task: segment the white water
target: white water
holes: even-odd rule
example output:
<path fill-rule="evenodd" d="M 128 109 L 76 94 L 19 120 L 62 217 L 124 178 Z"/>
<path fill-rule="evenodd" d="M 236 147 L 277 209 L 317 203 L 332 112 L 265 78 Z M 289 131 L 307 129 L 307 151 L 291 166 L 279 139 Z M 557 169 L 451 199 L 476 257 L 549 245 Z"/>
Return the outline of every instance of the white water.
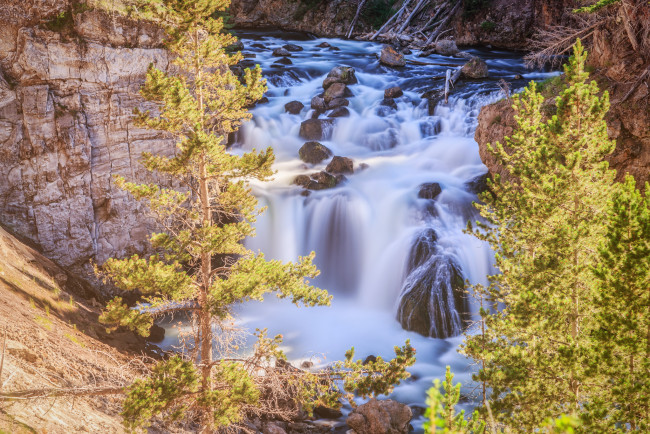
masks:
<path fill-rule="evenodd" d="M 477 144 L 473 139 L 480 107 L 502 97 L 496 83 L 501 77 L 512 83 L 516 73 L 525 75 L 516 85 L 548 75 L 537 72 L 527 75 L 519 58 L 504 52 L 478 53 L 490 65 L 490 79 L 466 83 L 449 101 L 436 107 L 434 116 L 428 116 L 426 101 L 420 99 L 421 92 L 442 86 L 445 66 L 411 66 L 398 70 L 380 66 L 376 57 L 382 46 L 374 43 L 319 39 L 295 40 L 296 34 L 242 34 L 247 53 L 255 53 L 268 79 L 270 102 L 253 109 L 254 119 L 242 127 L 234 152 L 271 146 L 275 149 L 277 174 L 273 182 L 253 184 L 254 191 L 267 212 L 257 221 L 257 236 L 246 243 L 252 250 L 261 250 L 270 258 L 289 261 L 314 250 L 321 275 L 314 283 L 335 296 L 331 308 L 300 308 L 268 296 L 264 303 L 252 303 L 239 308 L 241 324 L 251 330 L 268 327 L 270 335 L 283 334 L 286 354 L 295 363 L 315 357 L 318 366 L 343 357 L 346 350 L 354 346 L 359 359 L 371 354 L 391 358 L 393 346 L 410 339 L 417 351 L 417 363 L 410 371 L 414 377 L 398 387 L 390 398 L 421 407 L 433 379 L 444 377 L 445 365 L 450 365 L 465 394 L 472 394 L 468 361 L 456 352 L 462 336 L 436 340 L 403 330 L 396 318 L 398 299 L 406 277 L 406 266 L 415 237 L 428 227 L 437 231 L 439 253 L 453 259 L 462 269 L 463 277 L 474 283 L 486 283 L 486 275 L 492 272 L 490 251 L 487 245 L 462 232 L 468 219 L 477 219 L 471 203 L 476 197 L 463 185 L 486 171 L 479 157 Z M 298 151 L 305 141 L 297 136 L 301 122 L 311 117 L 310 98 L 322 92 L 321 83 L 333 66 L 354 66 L 359 83 L 350 87 L 355 96 L 350 99 L 350 118 L 337 118 L 331 141 L 320 141 L 337 155 L 353 158 L 356 170 L 342 186 L 301 196 L 302 188 L 291 184 L 295 176 L 324 170 L 328 160 L 312 167 L 298 159 Z M 292 55 L 293 66 L 272 68 L 272 49 L 290 42 L 301 46 L 306 50 Z M 435 203 L 435 213 L 426 210 L 433 202 L 416 198 L 421 183 L 439 182 L 443 190 Z M 398 111 L 379 106 L 385 88 L 400 85 L 405 95 L 397 99 Z M 296 99 L 306 105 L 300 115 L 285 114 L 283 105 Z M 463 65 L 464 59 L 435 57 L 421 60 Z M 315 47 L 323 41 L 340 48 L 340 52 Z M 267 50 L 250 47 L 254 43 L 264 44 Z M 170 333 L 165 343 L 174 341 Z M 362 162 L 369 166 L 360 171 Z"/>

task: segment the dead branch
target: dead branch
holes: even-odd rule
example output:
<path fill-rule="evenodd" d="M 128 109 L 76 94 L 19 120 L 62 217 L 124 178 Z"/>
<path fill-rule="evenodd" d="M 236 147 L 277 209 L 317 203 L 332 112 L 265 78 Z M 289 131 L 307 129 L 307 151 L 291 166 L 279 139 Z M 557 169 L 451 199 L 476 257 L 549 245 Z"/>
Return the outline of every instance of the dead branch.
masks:
<path fill-rule="evenodd" d="M 420 10 L 422 6 L 427 0 L 420 0 L 402 25 L 397 32 L 399 36 L 407 27 L 413 18 Z"/>
<path fill-rule="evenodd" d="M 399 11 L 388 20 L 387 21 L 370 39 L 370 41 L 375 40 L 393 21 L 398 20 L 399 20 L 409 4 L 410 4 L 411 0 L 406 0 L 405 3 Z"/>
<path fill-rule="evenodd" d="M 462 4 L 459 0 L 456 4 L 443 20 L 440 23 L 437 28 L 430 36 L 425 43 L 425 46 L 428 45 L 437 38 L 439 34 L 443 31 L 445 27 L 449 22 L 456 14 Z"/>
<path fill-rule="evenodd" d="M 425 32 L 431 28 L 435 27 L 438 23 L 436 21 L 440 14 L 444 12 L 449 4 L 450 3 L 446 2 L 439 7 L 437 12 L 434 15 L 420 30 L 421 32 Z"/>
<path fill-rule="evenodd" d="M 629 40 L 631 44 L 634 51 L 637 52 L 639 51 L 639 45 L 637 41 L 635 32 L 632 25 L 628 12 L 627 7 L 628 9 L 628 1 L 624 0 L 619 10 L 622 10 L 623 20 L 624 26 Z"/>
<path fill-rule="evenodd" d="M 356 12 L 355 16 L 351 24 L 350 28 L 346 37 L 348 39 L 350 38 L 360 16 L 360 14 L 364 6 L 367 2 L 367 0 L 362 0 L 359 5 Z"/>
<path fill-rule="evenodd" d="M 642 74 L 641 74 L 634 84 L 633 84 L 631 88 L 622 99 L 621 102 L 623 102 L 627 100 L 634 92 L 643 81 L 646 76 L 650 74 L 650 67 Z M 0 374 L 1 372 L 1 364 L 0 366 Z"/>
<path fill-rule="evenodd" d="M 592 35 L 594 30 L 605 22 L 609 18 L 602 18 L 583 27 L 577 28 L 560 26 L 556 26 L 549 29 L 540 31 L 536 34 L 535 38 L 530 41 L 532 52 L 524 57 L 527 66 L 532 67 L 536 66 L 541 67 L 548 63 L 557 66 L 561 63 L 561 56 L 570 51 L 577 38 L 585 40 Z"/>
<path fill-rule="evenodd" d="M 81 388 L 49 388 L 31 389 L 13 392 L 0 393 L 0 401 L 5 401 L 19 399 L 33 399 L 57 397 L 97 396 L 110 395 L 118 395 L 125 394 L 125 387 Z"/>

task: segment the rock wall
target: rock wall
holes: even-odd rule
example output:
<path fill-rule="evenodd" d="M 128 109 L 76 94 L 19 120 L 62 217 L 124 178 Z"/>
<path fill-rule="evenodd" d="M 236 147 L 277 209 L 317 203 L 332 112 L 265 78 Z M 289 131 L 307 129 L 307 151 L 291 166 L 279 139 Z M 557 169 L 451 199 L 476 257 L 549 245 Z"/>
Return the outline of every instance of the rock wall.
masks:
<path fill-rule="evenodd" d="M 136 25 L 123 18 L 92 11 L 80 13 L 62 29 L 50 32 L 42 22 L 41 13 L 46 2 L 55 13 L 66 8 L 64 2 L 30 0 L 21 16 L 11 4 L 0 6 L 0 26 L 3 32 L 0 50 L 0 172 L 4 175 L 0 185 L 0 221 L 14 231 L 37 243 L 45 255 L 74 271 L 91 276 L 90 260 L 101 263 L 110 256 L 131 253 L 145 248 L 149 221 L 142 206 L 130 199 L 112 184 L 113 175 L 122 175 L 130 179 L 147 179 L 147 175 L 137 161 L 143 151 L 170 151 L 174 146 L 157 132 L 135 127 L 131 121 L 133 107 L 145 105 L 138 93 L 148 66 L 152 63 L 164 70 L 168 65 L 168 55 L 160 46 L 161 31 L 152 25 Z"/>

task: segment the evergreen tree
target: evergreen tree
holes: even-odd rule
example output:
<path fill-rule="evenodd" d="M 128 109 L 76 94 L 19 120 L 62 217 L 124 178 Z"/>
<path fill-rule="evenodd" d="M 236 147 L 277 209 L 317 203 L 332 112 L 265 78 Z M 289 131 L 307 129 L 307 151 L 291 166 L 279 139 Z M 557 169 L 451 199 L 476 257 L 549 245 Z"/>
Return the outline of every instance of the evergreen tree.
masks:
<path fill-rule="evenodd" d="M 614 149 L 615 143 L 608 138 L 604 117 L 609 107 L 607 91 L 601 97 L 596 82 L 589 82 L 585 66 L 586 53 L 579 40 L 565 69 L 565 88 L 555 100 L 556 114 L 544 122 L 542 114 L 543 99 L 533 81 L 521 95 L 514 96 L 517 126 L 512 136 L 489 148 L 497 159 L 513 176 L 514 181 L 506 182 L 496 176 L 490 187 L 494 194 L 480 196 L 484 203 L 476 205 L 487 222 L 469 230 L 492 245 L 499 274 L 489 276 L 490 286 L 473 288 L 492 306 L 481 310 L 486 332 L 467 336 L 463 348 L 464 352 L 483 364 L 475 378 L 486 386 L 494 416 L 508 426 L 525 431 L 533 430 L 548 418 L 554 418 L 564 413 L 576 415 L 581 412 L 581 405 L 602 387 L 602 377 L 590 377 L 586 363 L 593 356 L 594 304 L 594 278 L 591 268 L 596 262 L 598 244 L 603 235 L 604 208 L 614 177 L 603 158 Z"/>
<path fill-rule="evenodd" d="M 610 430 L 617 427 L 623 430 L 627 427 L 644 432 L 650 432 L 650 186 L 646 183 L 644 196 L 636 188 L 634 177 L 627 175 L 625 180 L 614 193 L 609 205 L 606 237 L 599 250 L 599 262 L 595 269 L 598 293 L 595 301 L 598 309 L 597 326 L 594 335 L 597 342 L 598 356 L 594 361 L 594 371 L 603 374 L 609 379 L 607 387 L 596 398 L 590 407 L 597 419 L 608 421 Z"/>
<path fill-rule="evenodd" d="M 262 330 L 252 359 L 225 361 L 213 355 L 214 327 L 231 320 L 232 305 L 250 300 L 260 300 L 269 292 L 307 306 L 329 305 L 331 297 L 324 291 L 308 284 L 319 272 L 312 263 L 313 253 L 295 263 L 266 260 L 261 253 L 255 254 L 243 246 L 242 240 L 254 235 L 253 223 L 260 211 L 247 183 L 251 179 L 266 180 L 272 177 L 273 149 L 234 155 L 226 150 L 227 136 L 252 116 L 245 110 L 267 90 L 259 67 L 249 70 L 239 79 L 228 69 L 242 60 L 241 54 L 227 50 L 237 39 L 224 31 L 223 14 L 230 0 L 140 0 L 138 11 L 157 18 L 167 26 L 167 47 L 174 57 L 170 74 L 151 66 L 141 93 L 145 99 L 159 104 L 159 113 L 136 111 L 136 120 L 140 125 L 165 132 L 176 139 L 177 149 L 172 156 L 144 154 L 141 161 L 145 168 L 170 181 L 167 187 L 156 184 L 136 184 L 117 177 L 116 184 L 149 205 L 162 231 L 151 236 L 152 253 L 143 257 L 136 255 L 126 259 L 109 259 L 98 272 L 122 291 L 140 291 L 144 300 L 131 309 L 119 296 L 110 302 L 100 320 L 113 327 L 126 327 L 146 336 L 156 315 L 183 311 L 191 313 L 196 325 L 193 347 L 186 356 L 178 355 L 156 365 L 148 378 L 137 381 L 128 390 L 123 413 L 126 425 L 131 428 L 145 425 L 157 414 L 175 421 L 196 413 L 203 429 L 236 425 L 250 412 L 264 410 L 259 408 L 272 392 L 265 381 L 278 371 L 296 406 L 310 408 L 315 401 L 338 407 L 342 393 L 333 382 L 345 378 L 344 390 L 364 395 L 389 392 L 392 386 L 408 376 L 405 368 L 414 363 L 414 350 L 409 344 L 396 350 L 397 358 L 388 362 L 380 359 L 367 366 L 353 360 L 353 351 L 327 375 L 310 374 L 287 366 L 279 347 L 280 337 L 269 339 Z M 265 372 L 264 378 L 255 374 L 261 370 Z"/>

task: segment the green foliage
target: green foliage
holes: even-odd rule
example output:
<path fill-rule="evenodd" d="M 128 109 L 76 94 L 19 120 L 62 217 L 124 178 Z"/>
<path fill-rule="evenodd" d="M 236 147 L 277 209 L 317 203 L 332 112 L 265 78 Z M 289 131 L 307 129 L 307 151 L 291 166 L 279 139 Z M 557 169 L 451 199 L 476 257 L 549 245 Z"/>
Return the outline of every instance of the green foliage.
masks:
<path fill-rule="evenodd" d="M 575 13 L 593 13 L 598 11 L 608 6 L 615 4 L 620 3 L 621 0 L 598 0 L 597 2 L 591 5 L 578 8 L 573 11 Z"/>
<path fill-rule="evenodd" d="M 70 11 L 63 11 L 45 23 L 45 27 L 49 30 L 56 32 L 61 32 L 67 29 L 70 29 L 74 25 L 73 16 Z"/>
<path fill-rule="evenodd" d="M 116 297 L 108 303 L 104 312 L 100 315 L 99 320 L 101 323 L 111 325 L 107 329 L 108 332 L 116 330 L 120 327 L 124 327 L 144 337 L 149 336 L 151 327 L 153 324 L 153 317 L 149 314 L 133 309 L 123 303 L 121 297 Z"/>
<path fill-rule="evenodd" d="M 487 31 L 487 32 L 491 32 L 495 30 L 496 29 L 496 25 L 494 22 L 487 20 L 485 21 L 483 21 L 480 25 L 481 29 Z"/>
<path fill-rule="evenodd" d="M 513 97 L 518 127 L 504 142 L 489 146 L 490 151 L 514 179 L 509 183 L 497 175 L 489 185 L 495 196 L 486 193 L 481 198 L 485 203 L 476 205 L 487 222 L 468 230 L 492 245 L 499 274 L 489 276 L 489 287 L 475 286 L 474 292 L 488 303 L 481 311 L 483 332 L 466 337 L 462 350 L 481 364 L 481 368 L 474 378 L 486 387 L 495 418 L 506 425 L 527 431 L 535 430 L 546 419 L 566 414 L 579 415 L 584 409 L 584 404 L 606 387 L 602 376 L 593 376 L 588 367 L 595 351 L 592 334 L 595 329 L 595 280 L 592 269 L 597 260 L 597 248 L 604 234 L 606 200 L 612 187 L 614 174 L 603 158 L 614 150 L 615 143 L 608 138 L 604 117 L 609 107 L 607 91 L 601 97 L 596 82 L 589 82 L 584 66 L 586 54 L 579 40 L 574 47 L 574 53 L 565 69 L 565 86 L 555 101 L 557 113 L 544 122 L 541 109 L 544 100 L 533 82 L 521 95 Z"/>
<path fill-rule="evenodd" d="M 361 14 L 363 21 L 370 24 L 375 29 L 379 29 L 395 12 L 393 8 L 397 0 L 371 0 L 365 7 Z"/>
<path fill-rule="evenodd" d="M 594 375 L 601 374 L 610 379 L 608 385 L 591 405 L 592 418 L 607 413 L 610 429 L 628 424 L 632 429 L 646 432 L 650 430 L 649 412 L 650 408 L 650 316 L 647 311 L 650 304 L 650 207 L 650 186 L 646 183 L 644 196 L 636 188 L 634 178 L 627 175 L 623 184 L 618 185 L 608 206 L 608 221 L 605 237 L 599 248 L 599 259 L 594 271 L 597 278 L 597 296 L 595 302 L 598 309 L 596 329 L 594 335 L 597 345 L 597 354 L 592 363 Z"/>

